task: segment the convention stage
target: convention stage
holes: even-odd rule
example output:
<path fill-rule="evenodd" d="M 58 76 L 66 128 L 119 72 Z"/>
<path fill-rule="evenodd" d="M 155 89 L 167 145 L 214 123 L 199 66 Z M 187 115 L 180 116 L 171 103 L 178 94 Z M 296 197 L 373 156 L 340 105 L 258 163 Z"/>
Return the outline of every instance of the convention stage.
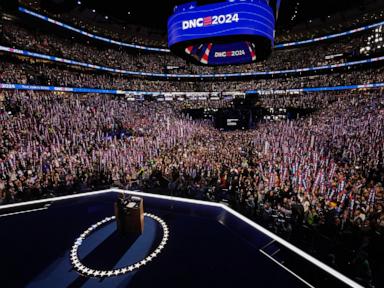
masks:
<path fill-rule="evenodd" d="M 204 202 L 116 189 L 107 190 L 0 207 L 0 237 L 2 246 L 0 266 L 1 287 L 176 287 L 243 287 L 251 285 L 255 287 L 322 287 L 326 285 L 330 287 L 361 287 L 354 282 L 340 274 L 222 204 Z M 117 236 L 115 219 L 109 218 L 114 215 L 113 205 L 121 192 L 143 197 L 145 216 L 143 234 L 130 242 Z M 91 277 L 74 268 L 73 253 L 75 247 L 82 265 L 97 275 Z M 100 276 L 99 271 L 117 271 L 115 275 L 111 273 Z"/>

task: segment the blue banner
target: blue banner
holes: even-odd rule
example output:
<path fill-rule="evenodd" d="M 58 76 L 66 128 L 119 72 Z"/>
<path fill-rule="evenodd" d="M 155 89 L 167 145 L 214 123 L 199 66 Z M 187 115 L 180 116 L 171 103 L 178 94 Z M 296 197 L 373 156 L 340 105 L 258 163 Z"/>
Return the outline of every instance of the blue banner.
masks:
<path fill-rule="evenodd" d="M 132 95 L 159 95 L 160 92 L 136 91 L 122 90 L 106 89 L 92 88 L 78 87 L 80 88 L 74 87 L 69 87 L 47 86 L 38 85 L 18 84 L 14 84 L 0 83 L 0 89 L 19 90 L 25 90 L 48 91 L 56 92 L 85 93 L 108 94 L 114 94 L 123 95 L 127 94 Z"/>
<path fill-rule="evenodd" d="M 384 83 L 367 83 L 369 84 L 351 85 L 337 86 L 315 87 L 296 88 L 288 89 L 269 89 L 249 90 L 244 93 L 249 94 L 264 93 L 269 92 L 272 94 L 277 91 L 284 92 L 311 92 L 332 91 L 348 90 L 361 89 L 369 89 L 380 88 L 384 87 Z"/>
<path fill-rule="evenodd" d="M 245 42 L 235 42 L 237 43 L 221 44 L 217 44 L 213 46 L 209 55 L 208 59 L 208 63 L 214 65 L 227 65 L 236 64 L 249 63 L 256 60 L 256 54 L 253 47 L 252 48 L 253 43 Z"/>
<path fill-rule="evenodd" d="M 188 94 L 190 92 L 175 92 L 157 91 L 153 92 L 147 91 L 142 91 L 110 90 L 107 89 L 89 88 L 61 87 L 53 86 L 29 85 L 23 84 L 14 84 L 0 83 L 0 89 L 19 90 L 53 91 L 59 92 L 82 93 L 112 94 L 126 95 L 124 94 L 135 95 L 149 95 L 158 96 L 166 94 L 173 95 L 171 94 L 180 95 L 180 93 L 184 93 Z M 380 88 L 384 87 L 384 83 L 370 83 L 366 84 L 357 84 L 353 85 L 341 86 L 319 87 L 294 88 L 290 89 L 269 89 L 249 90 L 244 93 L 250 94 L 270 92 L 273 93 L 274 91 L 295 92 L 308 92 L 331 91 L 345 90 L 364 89 L 369 89 Z M 200 92 L 203 93 L 211 93 L 209 92 Z M 195 93 L 200 93 L 198 92 L 192 92 Z"/>

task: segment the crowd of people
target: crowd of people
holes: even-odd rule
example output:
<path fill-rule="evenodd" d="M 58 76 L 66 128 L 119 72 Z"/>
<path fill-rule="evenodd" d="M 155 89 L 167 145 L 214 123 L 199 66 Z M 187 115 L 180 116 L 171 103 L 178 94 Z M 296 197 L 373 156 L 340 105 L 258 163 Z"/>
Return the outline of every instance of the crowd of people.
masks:
<path fill-rule="evenodd" d="M 154 168 L 158 168 L 166 178 L 172 179 L 172 168 L 176 167 L 180 175 L 189 178 L 218 176 L 226 167 L 229 175 L 233 169 L 254 169 L 254 173 L 259 174 L 260 186 L 256 185 L 258 193 L 275 188 L 283 188 L 287 185 L 297 193 L 305 194 L 312 202 L 311 195 L 321 196 L 338 203 L 345 192 L 347 197 L 369 197 L 365 185 L 377 188 L 375 201 L 381 199 L 379 184 L 366 183 L 361 177 L 374 174 L 383 166 L 383 100 L 379 93 L 367 93 L 363 96 L 353 95 L 318 95 L 322 100 L 317 107 L 319 111 L 307 119 L 285 122 L 260 124 L 255 130 L 224 133 L 215 129 L 211 122 L 193 120 L 179 113 L 186 104 L 172 103 L 130 102 L 119 96 L 52 94 L 42 92 L 2 92 L 2 155 L 1 170 L 9 185 L 14 186 L 19 173 L 26 174 L 25 184 L 30 183 L 32 178 L 52 176 L 60 182 L 75 171 L 93 169 L 98 162 L 97 169 L 114 171 L 118 174 L 124 172 L 135 173 L 134 168 L 146 166 L 155 161 Z M 281 96 L 277 105 L 271 106 L 271 98 L 263 104 L 267 107 L 291 107 L 291 96 Z M 17 198 L 10 189 L 5 189 L 7 199 Z M 125 182 L 126 176 L 117 179 Z M 142 155 L 136 158 L 126 155 Z M 72 167 L 73 171 L 63 171 Z M 132 149 L 140 150 L 132 153 Z"/>
<path fill-rule="evenodd" d="M 62 38 L 54 34 L 31 29 L 12 22 L 6 22 L 3 26 L 3 44 L 7 46 L 65 58 L 83 62 L 132 71 L 140 71 L 161 73 L 167 71 L 167 67 L 178 67 L 170 72 L 174 73 L 201 74 L 224 73 L 246 72 L 294 69 L 319 66 L 331 64 L 337 64 L 347 62 L 359 55 L 360 48 L 364 47 L 371 31 L 366 31 L 362 34 L 352 35 L 335 42 L 324 43 L 317 45 L 315 50 L 311 47 L 303 47 L 295 49 L 282 49 L 273 51 L 273 56 L 264 61 L 251 64 L 243 65 L 240 67 L 235 65 L 219 67 L 199 66 L 191 64 L 180 58 L 168 53 L 133 53 L 117 46 L 103 46 L 97 45 L 93 42 L 88 44 L 81 40 Z M 326 56 L 339 55 L 336 57 L 326 57 Z"/>
<path fill-rule="evenodd" d="M 2 204 L 90 190 L 111 185 L 126 188 L 154 189 L 163 182 L 168 183 L 166 190 L 173 195 L 216 201 L 225 201 L 245 213 L 253 216 L 262 206 L 263 218 L 267 225 L 272 220 L 273 211 L 286 218 L 292 217 L 306 225 L 328 227 L 328 231 L 346 232 L 351 231 L 379 231 L 384 229 L 383 193 L 384 125 L 384 103 L 381 91 L 310 96 L 310 100 L 319 99 L 316 112 L 308 117 L 294 120 L 271 122 L 261 122 L 254 130 L 225 132 L 215 129 L 211 120 L 194 120 L 181 112 L 186 106 L 177 102 L 130 102 L 120 96 L 94 95 L 78 95 L 65 93 L 2 91 L 1 111 L 0 176 L 0 200 Z M 294 96 L 283 96 L 261 101 L 267 107 L 290 107 Z"/>
<path fill-rule="evenodd" d="M 238 91 L 242 92 L 260 89 L 266 90 L 271 89 L 280 90 L 309 87 L 333 86 L 375 83 L 379 83 L 384 81 L 383 67 L 359 70 L 351 69 L 344 71 L 335 71 L 330 74 L 305 76 L 289 76 L 282 75 L 283 78 L 264 79 L 260 79 L 236 81 L 218 80 L 214 81 L 206 81 L 195 80 L 194 82 L 188 81 L 166 81 L 138 78 L 134 78 L 117 74 L 99 73 L 89 70 L 46 62 L 37 61 L 18 57 L 0 57 L 1 61 L 0 66 L 0 81 L 3 83 L 13 83 L 37 85 L 49 85 L 65 87 L 85 87 L 105 89 L 111 89 L 158 92 L 186 92 L 190 91 L 207 92 L 231 92 Z"/>
<path fill-rule="evenodd" d="M 65 191 L 77 190 L 73 185 L 87 185 L 93 182 L 113 180 L 125 184 L 145 162 L 159 154 L 165 148 L 187 140 L 200 126 L 193 123 L 186 118 L 176 116 L 166 105 L 150 105 L 146 103 L 131 103 L 122 98 L 100 95 L 83 95 L 36 93 L 31 92 L 19 93 L 6 92 L 1 113 L 2 126 L 0 172 L 2 176 L 1 184 L 1 202 L 6 203 L 40 197 L 52 189 L 65 187 Z"/>

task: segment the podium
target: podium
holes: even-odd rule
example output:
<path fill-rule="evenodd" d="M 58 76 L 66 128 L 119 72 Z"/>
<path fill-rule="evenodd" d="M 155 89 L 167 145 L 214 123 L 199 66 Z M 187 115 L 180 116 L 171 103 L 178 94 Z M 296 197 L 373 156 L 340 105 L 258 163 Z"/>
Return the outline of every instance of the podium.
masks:
<path fill-rule="evenodd" d="M 122 236 L 139 236 L 142 234 L 144 227 L 144 218 L 143 199 L 139 197 L 131 196 L 124 196 L 118 198 L 114 205 L 114 209 L 116 218 L 117 228 L 118 233 Z"/>

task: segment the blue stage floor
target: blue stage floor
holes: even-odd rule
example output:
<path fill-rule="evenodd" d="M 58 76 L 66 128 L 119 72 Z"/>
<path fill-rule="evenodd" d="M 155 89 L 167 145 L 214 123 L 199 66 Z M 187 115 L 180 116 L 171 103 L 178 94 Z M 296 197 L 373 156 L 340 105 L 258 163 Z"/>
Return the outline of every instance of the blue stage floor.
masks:
<path fill-rule="evenodd" d="M 272 241 L 270 238 L 220 208 L 151 198 L 144 198 L 144 211 L 160 216 L 169 226 L 169 241 L 160 254 L 151 262 L 139 269 L 124 275 L 101 279 L 83 277 L 73 270 L 70 261 L 70 250 L 76 238 L 90 226 L 107 217 L 113 215 L 113 203 L 117 197 L 117 193 L 110 193 L 52 202 L 49 208 L 28 213 L 16 214 L 0 217 L 0 230 L 1 252 L 0 265 L 1 287 L 151 287 L 183 288 L 192 287 L 278 287 L 309 287 L 305 283 L 272 261 L 258 250 Z M 115 239 L 115 222 L 110 222 L 93 233 L 80 247 L 79 254 L 84 263 L 100 269 L 119 267 L 130 264 L 147 256 L 161 240 L 161 227 L 152 219 L 145 217 L 145 233 L 128 250 Z M 20 207 L 19 211 L 29 207 Z M 339 282 L 337 287 L 344 287 Z"/>

